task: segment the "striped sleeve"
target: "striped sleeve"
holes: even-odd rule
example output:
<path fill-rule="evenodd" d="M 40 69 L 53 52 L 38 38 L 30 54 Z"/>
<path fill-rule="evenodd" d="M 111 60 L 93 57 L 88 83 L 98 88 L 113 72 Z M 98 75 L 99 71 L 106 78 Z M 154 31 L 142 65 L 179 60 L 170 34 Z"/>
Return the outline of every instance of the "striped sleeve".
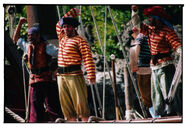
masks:
<path fill-rule="evenodd" d="M 69 17 L 71 17 L 76 18 L 74 17 L 79 16 L 79 11 L 80 13 L 79 9 L 75 8 L 72 8 L 70 11 L 65 14 L 62 18 Z"/>
<path fill-rule="evenodd" d="M 178 47 L 182 46 L 181 40 L 180 40 L 178 36 L 175 32 L 174 30 L 169 30 L 171 31 L 166 34 L 166 38 L 170 44 L 173 49 L 176 50 L 178 49 L 176 48 L 180 48 Z"/>
<path fill-rule="evenodd" d="M 79 41 L 79 45 L 80 53 L 81 53 L 83 62 L 86 70 L 87 71 L 87 75 L 88 79 L 96 79 L 95 70 L 95 65 L 93 60 L 92 53 L 89 46 L 88 42 L 86 42 L 82 37 L 80 43 Z"/>
<path fill-rule="evenodd" d="M 63 33 L 62 29 L 60 25 L 60 21 L 58 21 L 58 23 L 56 25 L 56 33 L 59 40 L 61 40 L 63 34 L 61 33 Z"/>

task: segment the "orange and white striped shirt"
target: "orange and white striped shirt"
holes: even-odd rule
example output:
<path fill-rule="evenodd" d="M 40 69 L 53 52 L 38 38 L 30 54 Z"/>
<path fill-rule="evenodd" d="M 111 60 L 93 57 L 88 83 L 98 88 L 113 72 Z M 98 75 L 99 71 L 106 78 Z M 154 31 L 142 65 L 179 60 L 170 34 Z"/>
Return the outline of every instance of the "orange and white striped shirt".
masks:
<path fill-rule="evenodd" d="M 156 55 L 158 53 L 168 53 L 172 50 L 170 49 L 178 50 L 176 49 L 182 46 L 181 40 L 178 37 L 174 30 L 164 25 L 159 29 L 155 30 L 155 27 L 152 27 L 145 24 L 141 24 L 141 33 L 145 34 L 149 39 L 148 41 L 150 50 L 152 55 Z M 166 58 L 159 59 L 158 62 L 161 63 L 165 61 L 170 61 L 174 59 L 171 57 L 164 57 Z"/>
<path fill-rule="evenodd" d="M 86 69 L 87 73 L 87 78 L 90 79 L 94 79 L 96 78 L 95 73 L 95 65 L 93 60 L 92 55 L 88 42 L 82 37 L 78 35 L 75 36 L 71 38 L 69 38 L 66 36 L 64 34 L 60 25 L 60 20 L 56 25 L 56 30 L 59 41 L 58 61 L 58 66 L 61 67 L 65 67 L 75 65 L 81 65 L 82 61 L 83 61 L 85 69 Z M 71 9 L 72 12 L 69 13 L 69 12 L 66 14 L 77 14 L 75 13 L 71 13 L 75 10 L 73 9 Z M 63 17 L 68 16 L 70 15 L 66 15 Z"/>

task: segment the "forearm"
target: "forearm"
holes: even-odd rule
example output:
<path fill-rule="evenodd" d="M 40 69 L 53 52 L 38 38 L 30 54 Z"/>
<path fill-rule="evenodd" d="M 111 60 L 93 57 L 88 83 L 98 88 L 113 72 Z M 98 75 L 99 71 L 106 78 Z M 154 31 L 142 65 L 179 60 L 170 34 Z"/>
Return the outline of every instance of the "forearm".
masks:
<path fill-rule="evenodd" d="M 139 31 L 140 27 L 140 18 L 138 14 L 138 10 L 139 11 L 137 6 L 135 5 L 133 5 L 132 8 L 131 20 L 133 27 L 136 27 Z"/>
<path fill-rule="evenodd" d="M 17 42 L 20 37 L 20 34 L 22 26 L 22 24 L 27 22 L 26 18 L 22 17 L 21 17 L 18 24 L 15 32 L 13 38 L 14 43 L 18 43 Z"/>
<path fill-rule="evenodd" d="M 20 37 L 20 33 L 22 25 L 21 23 L 20 25 L 20 21 L 19 23 L 14 34 L 13 39 L 14 43 L 18 44 L 17 43 L 17 42 Z"/>

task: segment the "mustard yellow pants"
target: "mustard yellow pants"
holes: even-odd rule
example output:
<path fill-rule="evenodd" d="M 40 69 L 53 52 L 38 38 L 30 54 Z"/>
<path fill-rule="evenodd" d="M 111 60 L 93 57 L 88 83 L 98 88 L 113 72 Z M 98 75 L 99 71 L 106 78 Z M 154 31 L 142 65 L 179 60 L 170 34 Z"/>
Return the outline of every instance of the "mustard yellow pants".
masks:
<path fill-rule="evenodd" d="M 85 82 L 84 76 L 80 74 L 81 75 L 58 75 L 57 78 L 59 93 L 59 97 L 62 110 L 63 113 L 66 120 L 70 118 L 75 118 L 80 117 L 78 118 L 84 117 L 88 117 L 90 113 L 90 111 L 88 107 L 87 94 L 87 88 Z"/>

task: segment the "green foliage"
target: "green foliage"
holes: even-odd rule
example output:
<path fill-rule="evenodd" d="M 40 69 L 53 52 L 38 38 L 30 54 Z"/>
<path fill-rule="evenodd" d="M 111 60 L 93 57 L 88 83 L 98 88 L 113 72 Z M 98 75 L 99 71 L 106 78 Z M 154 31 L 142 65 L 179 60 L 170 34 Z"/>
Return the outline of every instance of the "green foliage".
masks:
<path fill-rule="evenodd" d="M 117 58 L 122 58 L 122 54 L 121 54 L 119 42 L 117 38 L 114 26 L 113 26 L 111 18 L 108 12 L 109 12 L 107 9 L 107 19 L 106 38 L 106 54 L 107 58 L 111 58 L 109 56 L 114 53 Z M 82 18 L 82 22 L 85 24 L 91 24 L 93 27 L 93 33 L 95 37 L 94 47 L 92 48 L 93 52 L 98 52 L 96 53 L 102 54 L 100 42 L 98 41 L 94 23 L 92 18 L 91 11 L 89 6 L 82 6 L 82 12 L 81 16 Z M 97 24 L 100 35 L 101 40 L 104 44 L 104 40 L 105 20 L 105 6 L 92 6 L 94 14 Z M 120 34 L 126 22 L 127 23 L 129 21 L 130 17 L 130 12 L 128 11 L 123 12 L 118 10 L 112 10 L 112 12 L 119 32 Z"/>
<path fill-rule="evenodd" d="M 111 54 L 115 54 L 116 58 L 122 58 L 123 56 L 121 51 L 119 42 L 117 38 L 116 33 L 109 14 L 109 12 L 107 9 L 107 15 L 106 44 L 106 55 L 108 59 L 110 55 Z M 116 23 L 118 30 L 118 31 L 121 35 L 121 32 L 125 26 L 126 23 L 130 20 L 131 14 L 130 5 L 113 5 L 115 6 L 111 6 L 112 13 Z M 89 5 L 82 5 L 81 15 L 82 21 L 84 26 L 89 24 L 93 26 L 93 34 L 95 38 L 94 43 L 94 44 L 91 48 L 93 52 L 96 52 L 100 54 L 103 54 L 101 50 L 100 42 L 99 42 L 96 34 L 95 27 L 92 17 L 90 7 Z M 104 43 L 104 31 L 105 23 L 104 25 L 105 17 L 105 6 L 103 5 L 94 5 L 96 6 L 91 6 L 93 7 L 93 11 L 95 16 L 102 43 Z M 172 24 L 182 24 L 182 11 L 183 5 L 163 5 L 164 9 L 171 15 L 176 18 L 172 18 Z M 16 5 L 17 11 L 15 18 L 15 22 L 14 29 L 18 23 L 20 17 L 26 17 L 26 14 L 25 5 Z M 79 6 L 73 5 L 64 5 L 60 6 L 59 4 L 58 8 L 59 7 L 61 17 L 72 8 L 79 8 Z M 6 12 L 5 15 L 5 31 L 9 31 L 10 27 L 10 23 L 9 16 Z M 146 5 L 142 6 L 143 5 L 139 6 L 140 11 L 139 14 L 141 16 L 141 20 L 144 20 L 145 16 L 144 18 L 143 12 L 144 8 L 151 7 L 150 5 Z M 23 38 L 27 38 L 27 24 L 23 24 L 23 28 L 21 31 L 21 35 Z"/>
<path fill-rule="evenodd" d="M 10 28 L 11 30 L 10 26 L 12 25 L 14 30 L 15 30 L 19 21 L 20 17 L 26 17 L 26 11 L 25 6 L 16 6 L 17 12 L 16 11 L 15 15 L 11 15 L 7 13 L 5 13 L 5 31 L 9 32 L 10 34 Z M 27 31 L 28 25 L 27 23 L 22 25 L 21 34 L 20 32 L 21 36 L 22 37 L 24 37 L 22 38 L 27 39 Z M 14 19 L 13 21 L 15 22 L 11 22 L 11 20 L 9 19 L 13 18 Z"/>

